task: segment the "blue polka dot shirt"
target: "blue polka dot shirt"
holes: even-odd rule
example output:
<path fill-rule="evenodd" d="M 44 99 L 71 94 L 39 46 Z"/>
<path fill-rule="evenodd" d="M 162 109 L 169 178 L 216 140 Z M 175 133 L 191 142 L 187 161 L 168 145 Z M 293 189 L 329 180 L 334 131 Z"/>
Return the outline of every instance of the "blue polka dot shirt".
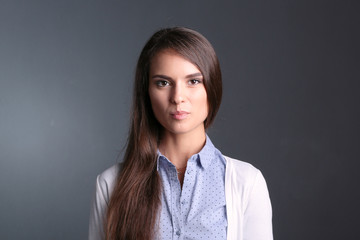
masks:
<path fill-rule="evenodd" d="M 158 151 L 158 170 L 162 180 L 163 190 L 162 188 L 161 210 L 159 224 L 159 229 L 157 233 L 157 239 L 169 240 L 170 239 L 179 239 L 184 240 L 197 239 L 226 239 L 227 225 L 225 194 L 225 170 L 226 162 L 220 151 L 215 148 L 207 135 L 205 147 L 198 153 L 192 156 L 188 161 L 182 189 L 178 179 L 176 167 L 162 154 Z"/>

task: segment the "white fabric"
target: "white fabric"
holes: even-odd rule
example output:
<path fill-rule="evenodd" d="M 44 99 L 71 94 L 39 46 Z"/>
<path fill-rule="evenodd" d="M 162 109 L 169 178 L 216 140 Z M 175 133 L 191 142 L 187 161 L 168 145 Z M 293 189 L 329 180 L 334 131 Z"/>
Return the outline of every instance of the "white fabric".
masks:
<path fill-rule="evenodd" d="M 226 160 L 225 187 L 225 191 L 227 215 L 228 224 L 227 235 L 227 240 L 273 240 L 272 229 L 272 210 L 267 186 L 264 178 L 260 171 L 250 164 L 224 156 Z M 99 240 L 104 239 L 104 233 L 103 226 L 107 208 L 120 165 L 119 163 L 106 170 L 97 177 L 96 186 L 96 192 L 90 216 L 89 231 L 89 240 Z"/>
<path fill-rule="evenodd" d="M 250 164 L 234 159 L 225 156 L 226 161 L 225 186 L 226 203 L 228 223 L 227 236 L 227 240 L 273 240 L 272 227 L 272 210 L 267 186 L 264 178 L 260 171 Z"/>

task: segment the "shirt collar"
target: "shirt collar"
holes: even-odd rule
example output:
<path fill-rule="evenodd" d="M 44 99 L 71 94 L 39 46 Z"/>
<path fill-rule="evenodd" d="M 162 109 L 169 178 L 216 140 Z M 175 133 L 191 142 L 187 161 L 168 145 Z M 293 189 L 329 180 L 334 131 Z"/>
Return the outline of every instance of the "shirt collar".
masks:
<path fill-rule="evenodd" d="M 215 147 L 208 136 L 207 134 L 206 136 L 206 142 L 204 146 L 200 151 L 198 154 L 199 156 L 201 166 L 205 169 L 210 165 L 212 161 L 215 157 L 216 153 L 216 149 Z"/>
<path fill-rule="evenodd" d="M 215 158 L 216 154 L 216 149 L 215 147 L 208 136 L 207 134 L 206 136 L 206 141 L 204 146 L 200 151 L 199 153 L 193 155 L 191 158 L 195 157 L 200 160 L 199 161 L 200 165 L 205 169 L 210 165 L 212 160 Z M 167 161 L 167 158 L 163 155 L 161 153 L 158 148 L 157 153 L 157 169 L 159 172 L 159 162 L 160 158 L 166 159 Z"/>

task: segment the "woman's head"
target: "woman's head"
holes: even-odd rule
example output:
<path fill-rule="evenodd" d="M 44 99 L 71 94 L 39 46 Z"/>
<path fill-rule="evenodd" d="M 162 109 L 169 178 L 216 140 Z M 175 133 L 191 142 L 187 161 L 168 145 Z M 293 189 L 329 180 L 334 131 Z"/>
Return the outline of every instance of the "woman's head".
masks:
<path fill-rule="evenodd" d="M 144 116 L 138 116 L 144 119 L 148 119 L 151 125 L 157 124 L 152 109 L 149 94 L 149 76 L 151 63 L 155 56 L 161 52 L 170 51 L 180 56 L 195 65 L 201 72 L 203 79 L 203 83 L 206 90 L 208 106 L 208 114 L 204 123 L 205 129 L 212 124 L 220 105 L 222 94 L 222 83 L 220 67 L 217 57 L 213 48 L 206 38 L 194 30 L 180 27 L 161 29 L 153 35 L 148 41 L 141 52 L 138 62 L 136 70 L 134 98 L 134 111 Z"/>

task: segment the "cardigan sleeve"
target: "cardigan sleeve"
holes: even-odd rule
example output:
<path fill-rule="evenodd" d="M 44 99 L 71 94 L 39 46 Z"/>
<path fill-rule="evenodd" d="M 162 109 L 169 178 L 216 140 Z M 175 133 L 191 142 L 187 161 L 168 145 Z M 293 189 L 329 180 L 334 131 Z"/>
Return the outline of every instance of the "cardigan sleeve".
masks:
<path fill-rule="evenodd" d="M 107 200 L 106 193 L 102 190 L 104 190 L 101 185 L 100 175 L 99 177 L 98 175 L 96 182 L 96 186 L 95 195 L 93 201 L 92 208 L 90 213 L 89 228 L 89 240 L 99 240 L 104 239 L 104 221 L 108 204 L 108 198 Z"/>
<path fill-rule="evenodd" d="M 272 209 L 267 186 L 264 178 L 261 172 L 257 169 L 257 173 L 254 179 L 248 198 L 244 214 L 243 230 L 244 232 L 244 240 L 273 240 L 272 225 Z"/>
<path fill-rule="evenodd" d="M 111 193 L 112 192 L 120 165 L 118 163 L 112 167 L 106 170 L 101 174 L 97 176 L 96 182 L 95 193 L 90 214 L 89 225 L 89 240 L 101 240 L 105 238 L 104 223 L 109 202 Z"/>

